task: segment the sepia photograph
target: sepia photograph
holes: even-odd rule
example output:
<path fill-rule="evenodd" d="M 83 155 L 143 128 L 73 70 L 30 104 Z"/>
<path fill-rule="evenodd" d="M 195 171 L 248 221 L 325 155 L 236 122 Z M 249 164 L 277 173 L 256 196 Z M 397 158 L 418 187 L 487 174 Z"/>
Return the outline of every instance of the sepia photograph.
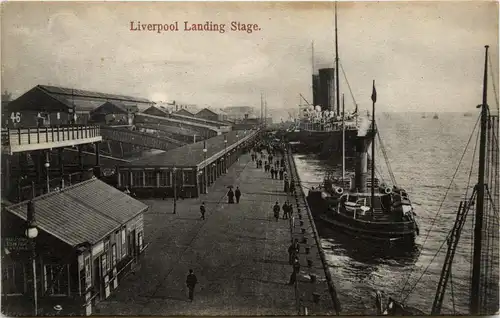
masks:
<path fill-rule="evenodd" d="M 1 314 L 6 317 L 87 316 L 431 316 L 498 315 L 500 270 L 499 171 L 499 5 L 497 1 L 175 1 L 16 1 L 1 2 L 1 239 Z"/>

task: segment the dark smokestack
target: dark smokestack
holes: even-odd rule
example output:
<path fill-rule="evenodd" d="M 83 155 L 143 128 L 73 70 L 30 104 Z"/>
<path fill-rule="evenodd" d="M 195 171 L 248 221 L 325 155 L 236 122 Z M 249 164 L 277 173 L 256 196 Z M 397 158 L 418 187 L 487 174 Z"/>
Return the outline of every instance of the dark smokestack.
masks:
<path fill-rule="evenodd" d="M 335 91 L 334 93 L 335 83 L 334 85 L 335 73 L 334 68 L 325 68 L 323 69 L 319 69 L 319 104 L 322 108 L 322 110 L 333 110 L 334 105 Z"/>
<path fill-rule="evenodd" d="M 313 106 L 320 105 L 320 101 L 319 98 L 320 94 L 319 75 L 313 74 L 312 77 L 313 98 Z"/>
<path fill-rule="evenodd" d="M 368 148 L 371 142 L 371 139 L 365 136 L 361 137 L 358 136 L 356 139 L 356 162 L 355 179 L 354 190 L 357 190 L 359 192 L 366 192 L 366 187 L 368 171 L 367 159 L 368 157 Z"/>

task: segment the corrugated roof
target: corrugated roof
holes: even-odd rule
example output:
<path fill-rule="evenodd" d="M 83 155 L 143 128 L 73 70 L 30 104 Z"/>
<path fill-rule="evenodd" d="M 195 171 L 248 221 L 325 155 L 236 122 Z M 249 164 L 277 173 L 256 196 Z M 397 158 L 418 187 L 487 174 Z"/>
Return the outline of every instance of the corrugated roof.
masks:
<path fill-rule="evenodd" d="M 203 153 L 204 143 L 205 142 L 201 141 L 196 143 L 190 144 L 171 150 L 167 152 L 134 161 L 122 166 L 143 166 L 164 167 L 168 166 L 185 167 L 194 167 L 200 164 L 205 159 L 205 154 Z M 206 157 L 209 158 L 225 148 L 224 141 L 225 135 L 227 139 L 227 147 L 229 147 L 254 131 L 231 131 L 224 135 L 220 135 L 206 140 L 207 153 Z"/>
<path fill-rule="evenodd" d="M 48 233 L 72 246 L 85 242 L 96 243 L 128 221 L 146 210 L 148 206 L 116 189 L 97 179 L 91 179 L 70 187 L 66 188 L 59 192 L 55 192 L 35 198 L 35 216 L 38 228 Z M 6 207 L 6 210 L 25 220 L 27 213 L 27 201 Z"/>
<path fill-rule="evenodd" d="M 106 100 L 110 99 L 126 101 L 146 103 L 152 103 L 150 100 L 143 98 L 121 95 L 105 93 L 75 89 L 60 87 L 44 85 L 39 85 L 37 86 L 48 93 L 58 95 L 77 96 L 82 97 L 103 99 Z"/>

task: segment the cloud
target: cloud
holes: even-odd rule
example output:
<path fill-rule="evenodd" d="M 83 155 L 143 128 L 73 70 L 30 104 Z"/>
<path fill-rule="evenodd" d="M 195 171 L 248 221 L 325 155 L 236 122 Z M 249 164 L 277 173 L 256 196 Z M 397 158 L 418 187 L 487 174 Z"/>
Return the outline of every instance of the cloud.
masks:
<path fill-rule="evenodd" d="M 2 24 L 2 87 L 18 95 L 38 84 L 49 84 L 153 98 L 164 95 L 173 100 L 217 107 L 233 105 L 252 105 L 259 108 L 261 92 L 266 94 L 270 108 L 296 109 L 300 93 L 311 100 L 311 42 L 315 41 L 315 68 L 330 66 L 334 63 L 334 13 L 332 3 L 146 3 L 120 3 L 15 2 L 4 4 Z M 381 111 L 462 111 L 480 102 L 484 45 L 490 42 L 493 61 L 498 61 L 498 7 L 494 2 L 400 2 L 352 3 L 340 2 L 338 10 L 339 47 L 340 60 L 358 104 L 363 108 L 370 108 L 371 80 L 376 79 Z M 229 23 L 233 21 L 259 24 L 261 31 L 250 34 L 243 32 L 144 32 L 130 31 L 130 21 L 145 23 L 178 23 L 181 29 L 184 21 L 196 23 Z M 346 108 L 353 107 L 345 78 L 340 71 L 341 91 L 346 94 Z"/>

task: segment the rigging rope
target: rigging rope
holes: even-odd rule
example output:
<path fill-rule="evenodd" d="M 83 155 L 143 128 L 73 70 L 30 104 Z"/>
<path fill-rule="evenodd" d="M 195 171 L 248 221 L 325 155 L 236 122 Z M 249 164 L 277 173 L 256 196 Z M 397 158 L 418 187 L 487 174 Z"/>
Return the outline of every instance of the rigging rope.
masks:
<path fill-rule="evenodd" d="M 454 293 L 453 283 L 452 268 L 450 268 L 450 280 L 451 290 L 451 294 L 453 309 L 453 314 L 456 314 L 455 304 Z"/>
<path fill-rule="evenodd" d="M 398 186 L 397 183 L 395 176 L 392 169 L 390 165 L 389 157 L 388 156 L 384 145 L 381 138 L 379 131 L 377 131 L 377 134 L 380 145 L 380 148 L 383 154 L 388 170 L 389 175 L 394 186 L 395 184 L 396 188 Z"/>
<path fill-rule="evenodd" d="M 357 110 L 359 111 L 358 105 L 353 94 L 351 87 L 348 80 L 342 64 L 341 62 L 340 64 L 340 58 L 339 60 L 339 64 L 340 66 L 345 79 L 351 96 L 353 100 L 353 102 Z"/>
<path fill-rule="evenodd" d="M 424 241 L 420 250 L 418 254 L 417 259 L 419 258 L 429 237 L 429 235 L 434 226 L 446 198 L 454 182 L 454 180 L 459 170 L 462 161 L 466 153 L 471 140 L 478 125 L 480 117 L 479 116 L 463 152 L 458 164 L 453 175 L 450 183 L 448 187 L 437 211 L 433 219 L 430 227 L 425 236 Z M 403 295 L 413 272 L 415 268 L 412 268 L 403 284 L 403 288 L 401 289 L 400 294 Z M 408 294 L 405 299 L 410 295 L 414 288 L 411 288 Z M 427 267 L 426 270 L 430 265 L 434 259 L 434 257 Z M 418 280 L 420 280 L 421 276 Z"/>
<path fill-rule="evenodd" d="M 497 112 L 498 110 L 500 114 L 500 107 L 497 92 L 495 82 L 495 78 L 493 72 L 494 72 L 493 67 L 491 61 L 491 57 L 492 56 L 488 55 L 490 69 L 490 73 L 492 78 L 492 83 L 494 91 L 496 104 L 497 106 Z"/>
<path fill-rule="evenodd" d="M 427 271 L 432 263 L 439 253 L 443 247 L 445 243 L 447 243 L 452 233 L 452 230 L 450 230 L 446 238 L 442 243 L 423 272 L 420 276 L 412 286 L 405 297 L 402 299 L 403 304 L 410 295 L 420 281 L 421 279 Z M 472 202 L 475 198 L 475 193 L 474 195 L 470 200 L 467 206 L 471 206 Z M 466 218 L 470 209 L 467 209 L 467 211 L 464 217 Z"/>

